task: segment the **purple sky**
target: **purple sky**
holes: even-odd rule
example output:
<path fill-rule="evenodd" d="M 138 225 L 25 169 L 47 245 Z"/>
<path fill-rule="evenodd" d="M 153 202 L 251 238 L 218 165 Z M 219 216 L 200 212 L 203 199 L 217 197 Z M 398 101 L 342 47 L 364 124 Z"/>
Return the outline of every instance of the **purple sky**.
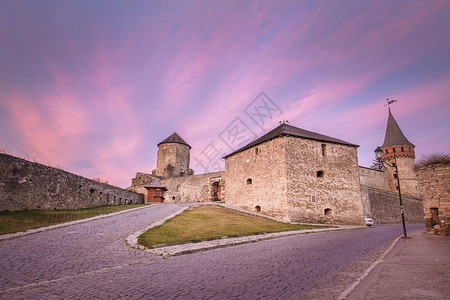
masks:
<path fill-rule="evenodd" d="M 392 106 L 392 112 L 407 138 L 416 145 L 416 155 L 450 151 L 450 1 L 180 1 L 15 1 L 3 0 L 0 5 L 0 147 L 9 153 L 55 166 L 90 178 L 99 177 L 121 187 L 128 187 L 137 171 L 149 173 L 156 167 L 157 144 L 175 131 L 191 145 L 191 166 L 198 174 L 224 165 L 213 150 L 226 154 L 248 138 L 259 136 L 278 125 L 280 120 L 287 119 L 291 125 L 359 144 L 359 165 L 370 166 L 377 146 L 383 143 L 387 117 L 386 98 L 399 99 Z M 262 119 L 250 113 L 259 107 L 260 114 L 268 113 L 262 106 L 262 92 L 272 100 L 270 113 Z M 244 131 L 245 138 L 233 140 L 233 130 Z"/>

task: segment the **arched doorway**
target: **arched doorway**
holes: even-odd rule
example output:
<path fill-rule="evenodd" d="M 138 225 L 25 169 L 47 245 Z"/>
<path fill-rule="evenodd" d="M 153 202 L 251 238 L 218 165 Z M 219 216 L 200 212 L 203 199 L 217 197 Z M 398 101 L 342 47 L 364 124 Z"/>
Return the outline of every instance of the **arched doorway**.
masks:
<path fill-rule="evenodd" d="M 212 182 L 211 187 L 211 201 L 221 201 L 222 199 L 221 185 L 220 180 L 219 180 Z"/>

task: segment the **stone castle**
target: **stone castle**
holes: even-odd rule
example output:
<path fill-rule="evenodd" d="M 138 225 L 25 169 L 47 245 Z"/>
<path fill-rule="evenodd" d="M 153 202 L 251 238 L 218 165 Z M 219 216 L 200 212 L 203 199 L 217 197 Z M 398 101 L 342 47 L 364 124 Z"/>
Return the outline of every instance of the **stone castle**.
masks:
<path fill-rule="evenodd" d="M 189 168 L 191 147 L 176 132 L 158 144 L 157 167 L 151 174 L 138 172 L 128 189 L 145 195 L 145 201 L 170 203 L 223 201 L 228 204 L 257 212 L 291 222 L 343 224 L 364 224 L 364 215 L 372 217 L 376 223 L 394 223 L 400 220 L 398 196 L 397 175 L 393 167 L 384 167 L 377 170 L 358 166 L 357 145 L 342 140 L 299 128 L 283 123 L 269 132 L 237 150 L 225 156 L 225 171 L 197 175 Z M 423 210 L 414 162 L 415 156 L 414 145 L 407 140 L 389 109 L 388 119 L 384 143 L 381 147 L 383 151 L 382 160 L 392 165 L 395 154 L 399 173 L 399 177 L 406 218 L 407 222 L 423 222 Z"/>

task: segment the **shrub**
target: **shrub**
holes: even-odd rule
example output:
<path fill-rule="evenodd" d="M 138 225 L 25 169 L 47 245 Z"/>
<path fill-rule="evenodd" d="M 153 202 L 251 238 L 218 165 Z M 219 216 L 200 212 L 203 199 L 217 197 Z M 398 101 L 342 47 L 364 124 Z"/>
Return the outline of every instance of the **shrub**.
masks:
<path fill-rule="evenodd" d="M 431 153 L 433 154 L 426 155 L 422 154 L 422 158 L 415 165 L 419 168 L 437 164 L 449 164 L 450 162 L 450 155 L 445 153 Z"/>

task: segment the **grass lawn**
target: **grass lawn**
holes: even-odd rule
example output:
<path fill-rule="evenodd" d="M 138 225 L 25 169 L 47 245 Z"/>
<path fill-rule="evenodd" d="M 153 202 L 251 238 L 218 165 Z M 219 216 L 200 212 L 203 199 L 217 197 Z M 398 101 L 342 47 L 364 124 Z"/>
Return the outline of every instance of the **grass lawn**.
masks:
<path fill-rule="evenodd" d="M 102 206 L 76 210 L 34 210 L 12 211 L 14 212 L 6 211 L 0 212 L 0 234 L 5 234 L 18 232 L 36 228 L 48 226 L 52 225 L 96 216 L 138 207 L 146 205 L 144 204 L 138 204 L 134 205 Z"/>
<path fill-rule="evenodd" d="M 279 222 L 264 218 L 243 213 L 237 211 L 214 205 L 204 205 L 202 206 L 196 206 L 189 209 L 162 224 L 162 225 L 151 228 L 138 237 L 138 243 L 149 248 L 162 244 L 174 244 L 188 242 L 200 242 L 198 241 L 217 239 L 226 236 L 230 237 L 272 232 L 313 228 L 320 226 L 302 225 Z"/>

